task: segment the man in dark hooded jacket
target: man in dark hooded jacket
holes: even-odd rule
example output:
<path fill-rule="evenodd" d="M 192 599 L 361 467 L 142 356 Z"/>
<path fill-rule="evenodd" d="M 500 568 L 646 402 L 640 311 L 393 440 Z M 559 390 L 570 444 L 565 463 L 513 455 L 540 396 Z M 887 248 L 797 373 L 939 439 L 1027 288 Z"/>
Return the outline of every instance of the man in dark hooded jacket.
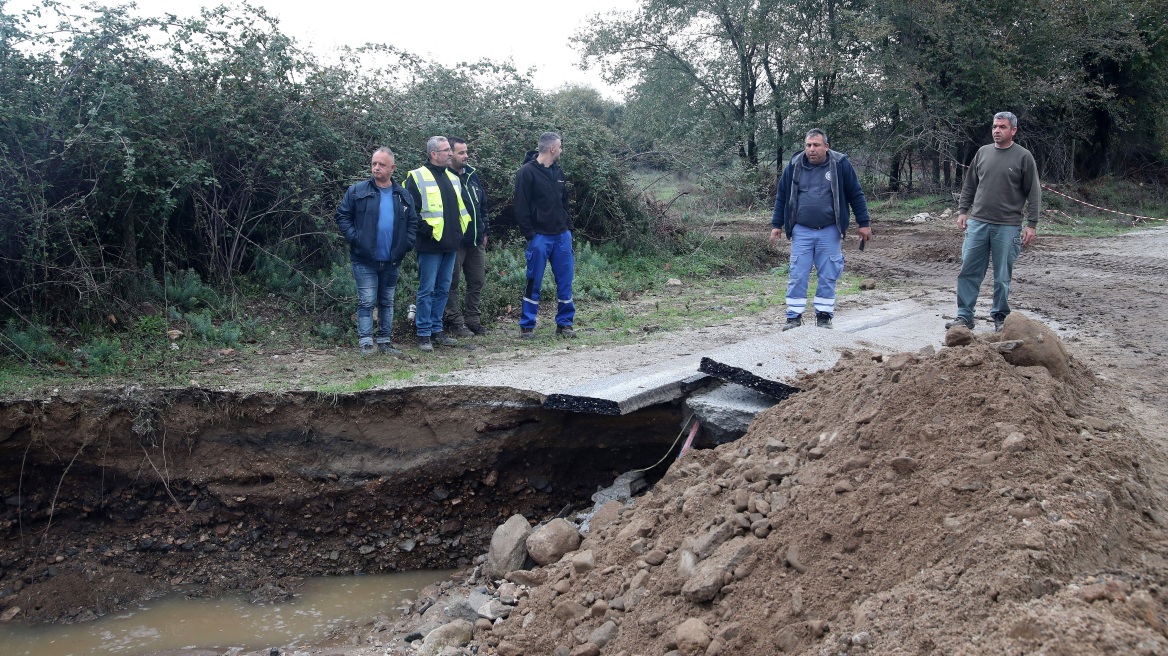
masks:
<path fill-rule="evenodd" d="M 533 338 L 539 309 L 540 291 L 546 266 L 550 261 L 557 289 L 556 334 L 561 337 L 575 337 L 573 326 L 575 308 L 572 296 L 574 269 L 574 256 L 572 248 L 572 223 L 568 213 L 568 192 L 564 174 L 557 162 L 562 152 L 561 136 L 553 132 L 545 132 L 538 140 L 538 150 L 529 152 L 524 163 L 516 173 L 514 199 L 516 223 L 528 242 L 525 250 L 527 279 L 520 321 L 521 337 L 527 339 Z"/>

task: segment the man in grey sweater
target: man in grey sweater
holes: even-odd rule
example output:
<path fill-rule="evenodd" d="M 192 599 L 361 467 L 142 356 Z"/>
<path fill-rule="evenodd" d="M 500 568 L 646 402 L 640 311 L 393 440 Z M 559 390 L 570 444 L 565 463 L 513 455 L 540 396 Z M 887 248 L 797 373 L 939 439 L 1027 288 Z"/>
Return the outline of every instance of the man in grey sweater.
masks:
<path fill-rule="evenodd" d="M 972 330 L 974 326 L 974 307 L 988 264 L 992 261 L 994 278 L 991 314 L 995 331 L 1001 331 L 1003 323 L 1010 310 L 1008 301 L 1013 265 L 1021 250 L 1036 239 L 1036 227 L 1041 207 L 1041 187 L 1035 160 L 1029 151 L 1014 142 L 1018 118 L 1011 112 L 1000 112 L 994 115 L 992 130 L 993 143 L 981 147 L 975 155 L 965 178 L 958 206 L 957 226 L 966 232 L 962 249 L 962 266 L 957 283 L 957 318 L 945 326 L 962 325 Z M 1021 225 L 1025 216 L 1026 226 Z"/>

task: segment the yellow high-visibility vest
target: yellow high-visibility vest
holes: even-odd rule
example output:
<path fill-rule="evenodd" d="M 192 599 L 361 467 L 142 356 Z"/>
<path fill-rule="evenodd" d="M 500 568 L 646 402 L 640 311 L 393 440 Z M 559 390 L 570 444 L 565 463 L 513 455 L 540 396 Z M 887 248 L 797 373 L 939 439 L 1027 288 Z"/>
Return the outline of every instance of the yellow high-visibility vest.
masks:
<path fill-rule="evenodd" d="M 429 168 L 424 166 L 409 172 L 418 188 L 421 197 L 420 218 L 432 227 L 434 241 L 441 241 L 444 228 L 443 202 L 437 181 Z M 464 235 L 471 220 L 470 216 L 465 206 L 461 193 L 461 184 L 458 177 L 446 169 L 446 174 L 453 186 L 460 210 L 460 232 Z"/>

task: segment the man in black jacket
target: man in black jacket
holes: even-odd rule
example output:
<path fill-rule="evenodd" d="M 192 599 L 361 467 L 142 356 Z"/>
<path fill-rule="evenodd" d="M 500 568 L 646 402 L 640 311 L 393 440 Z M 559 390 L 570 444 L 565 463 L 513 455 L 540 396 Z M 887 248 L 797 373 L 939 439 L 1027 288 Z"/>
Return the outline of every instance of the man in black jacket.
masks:
<path fill-rule="evenodd" d="M 516 222 L 528 242 L 526 249 L 526 285 L 520 321 L 521 337 L 527 339 L 533 338 L 539 307 L 541 285 L 546 265 L 550 261 L 557 288 L 556 334 L 561 337 L 575 337 L 573 326 L 575 308 L 572 296 L 574 269 L 574 256 L 572 248 L 572 223 L 568 213 L 568 192 L 563 171 L 557 163 L 562 151 L 561 136 L 553 132 L 545 132 L 538 140 L 538 151 L 530 151 L 516 175 L 514 198 Z"/>
<path fill-rule="evenodd" d="M 456 137 L 449 137 L 448 141 L 452 149 L 450 169 L 457 175 L 462 186 L 462 197 L 471 219 L 458 250 L 443 321 L 446 331 L 457 337 L 468 337 L 488 334 L 481 321 L 480 301 L 486 275 L 486 252 L 488 225 L 488 213 L 485 194 L 476 169 L 468 164 L 469 155 L 466 140 Z M 460 307 L 459 298 L 460 278 L 465 275 L 466 280 L 465 297 L 465 311 Z"/>
<path fill-rule="evenodd" d="M 401 262 L 414 245 L 418 218 L 412 199 L 391 177 L 396 167 L 394 155 L 389 148 L 382 146 L 374 152 L 371 159 L 372 178 L 349 186 L 336 211 L 335 220 L 350 247 L 351 262 L 358 293 L 357 315 L 359 346 L 363 355 L 370 355 L 378 351 L 387 354 L 401 354 L 391 343 L 395 291 Z M 373 306 L 378 306 L 378 328 L 375 336 L 373 330 Z"/>

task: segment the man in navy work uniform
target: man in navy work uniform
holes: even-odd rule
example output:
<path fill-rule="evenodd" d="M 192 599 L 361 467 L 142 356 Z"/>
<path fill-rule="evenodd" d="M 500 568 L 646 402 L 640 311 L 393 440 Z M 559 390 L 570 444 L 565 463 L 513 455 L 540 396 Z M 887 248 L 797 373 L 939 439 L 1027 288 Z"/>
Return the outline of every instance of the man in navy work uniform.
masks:
<path fill-rule="evenodd" d="M 846 155 L 830 149 L 827 136 L 822 129 L 814 128 L 806 133 L 804 151 L 793 156 L 780 178 L 772 220 L 771 243 L 785 236 L 791 240 L 789 279 L 786 295 L 786 330 L 800 326 L 807 304 L 807 296 L 811 267 L 815 267 L 818 280 L 813 303 L 818 327 L 831 329 L 834 313 L 837 281 L 845 267 L 842 244 L 850 222 L 849 208 L 855 213 L 861 242 L 866 242 L 872 235 L 865 197 L 855 171 Z"/>
<path fill-rule="evenodd" d="M 335 220 L 350 247 L 351 266 L 358 292 L 357 317 L 359 346 L 363 355 L 370 355 L 378 351 L 384 354 L 401 354 L 391 343 L 395 291 L 402 259 L 414 246 L 418 217 L 411 198 L 391 177 L 396 167 L 393 151 L 383 145 L 373 153 L 371 161 L 372 178 L 349 186 L 336 211 Z M 376 335 L 373 330 L 373 309 L 376 304 L 378 308 L 378 325 Z"/>
<path fill-rule="evenodd" d="M 433 345 L 454 346 L 458 343 L 443 332 L 442 320 L 459 247 L 471 219 L 463 201 L 460 179 L 448 169 L 452 150 L 446 137 L 434 136 L 427 141 L 428 163 L 419 168 L 409 171 L 404 187 L 418 207 L 419 225 L 416 246 L 418 257 L 418 285 L 415 320 L 419 350 L 433 352 Z"/>
<path fill-rule="evenodd" d="M 974 308 L 989 262 L 993 267 L 993 301 L 991 312 L 995 332 L 1000 332 L 1010 310 L 1008 301 L 1013 265 L 1022 248 L 1037 239 L 1036 228 L 1041 208 L 1041 186 L 1035 159 L 1029 151 L 1014 142 L 1018 118 L 1011 112 L 999 112 L 992 120 L 992 144 L 983 145 L 975 155 L 964 180 L 958 206 L 957 226 L 965 232 L 962 250 L 962 266 L 957 283 L 957 318 L 945 326 L 962 325 L 972 330 L 974 326 Z M 1024 206 L 1026 226 L 1022 227 Z"/>
<path fill-rule="evenodd" d="M 474 335 L 485 335 L 489 332 L 482 325 L 480 303 L 486 275 L 486 255 L 488 220 L 486 197 L 476 169 L 468 164 L 469 156 L 466 140 L 456 137 L 448 137 L 453 152 L 450 168 L 459 178 L 463 200 L 471 219 L 458 250 L 443 321 L 446 331 L 457 337 L 470 337 Z M 464 300 L 465 310 L 459 305 L 459 279 L 465 275 L 466 281 Z"/>
<path fill-rule="evenodd" d="M 541 286 L 546 265 L 550 261 L 557 290 L 556 334 L 561 337 L 576 337 L 573 327 L 575 308 L 572 296 L 574 269 L 574 256 L 572 248 L 572 223 L 568 213 L 568 193 L 564 174 L 557 162 L 562 152 L 561 136 L 553 132 L 545 132 L 538 138 L 538 151 L 529 151 L 524 163 L 516 173 L 514 196 L 516 223 L 527 241 L 526 253 L 526 284 L 520 321 L 520 337 L 527 339 L 533 338 L 539 307 Z"/>

